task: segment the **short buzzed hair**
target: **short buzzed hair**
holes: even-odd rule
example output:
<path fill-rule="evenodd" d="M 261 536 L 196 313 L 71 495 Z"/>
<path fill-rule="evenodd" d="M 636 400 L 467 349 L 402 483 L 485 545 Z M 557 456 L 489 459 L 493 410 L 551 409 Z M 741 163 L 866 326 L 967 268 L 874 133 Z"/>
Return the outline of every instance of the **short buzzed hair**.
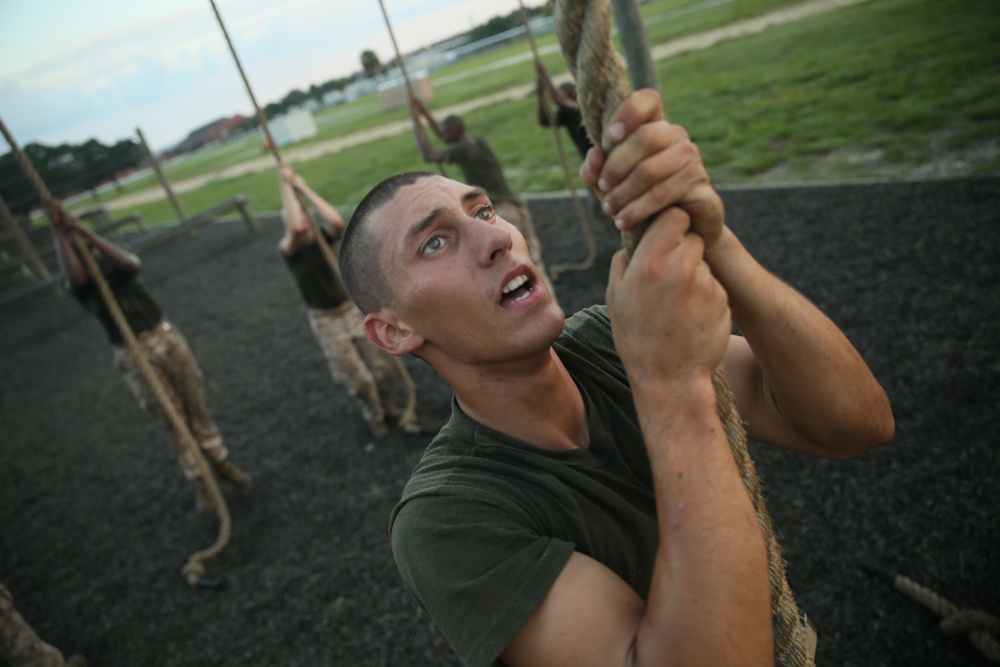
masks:
<path fill-rule="evenodd" d="M 464 134 L 465 130 L 465 125 L 463 119 L 456 115 L 449 115 L 441 122 L 441 129 L 446 141 L 450 138 L 457 138 Z"/>
<path fill-rule="evenodd" d="M 347 292 L 362 312 L 366 314 L 379 311 L 389 303 L 392 295 L 391 290 L 383 275 L 379 260 L 379 242 L 365 224 L 374 212 L 390 201 L 400 189 L 434 173 L 429 171 L 413 171 L 398 174 L 381 181 L 362 200 L 355 210 L 345 231 L 339 254 L 340 272 Z"/>

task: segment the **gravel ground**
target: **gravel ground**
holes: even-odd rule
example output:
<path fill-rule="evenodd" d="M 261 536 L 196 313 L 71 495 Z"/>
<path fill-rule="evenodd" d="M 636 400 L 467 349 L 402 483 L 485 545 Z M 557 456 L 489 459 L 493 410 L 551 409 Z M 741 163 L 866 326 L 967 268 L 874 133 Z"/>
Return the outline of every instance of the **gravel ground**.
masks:
<path fill-rule="evenodd" d="M 275 250 L 280 228 L 274 217 L 261 216 L 262 230 L 252 235 L 241 224 L 217 224 L 145 254 L 145 280 L 170 318 L 184 331 L 206 376 L 208 401 L 236 462 L 253 473 L 257 486 L 247 494 L 224 488 L 234 522 L 233 542 L 208 568 L 224 585 L 218 591 L 192 590 L 178 574 L 189 553 L 213 542 L 216 522 L 194 515 L 192 487 L 182 479 L 163 426 L 142 414 L 110 364 L 110 353 L 99 326 L 70 298 L 42 298 L 0 314 L 0 350 L 4 366 L 0 410 L 0 577 L 39 634 L 68 653 L 80 652 L 96 665 L 454 665 L 452 653 L 400 583 L 388 549 L 387 517 L 427 438 L 395 434 L 373 444 L 355 410 L 329 377 L 292 280 Z M 731 225 L 759 260 L 819 304 L 850 335 L 890 394 L 898 424 L 894 442 L 849 463 L 814 460 L 751 445 L 787 558 L 793 591 L 820 629 L 818 663 L 825 665 L 987 665 L 966 640 L 942 635 L 933 615 L 857 565 L 862 556 L 928 585 L 955 602 L 1000 614 L 997 463 L 1000 356 L 999 178 L 931 182 L 723 190 Z M 571 207 L 562 198 L 531 200 L 549 265 L 581 259 L 585 251 Z M 565 276 L 556 287 L 567 311 L 602 300 L 607 265 L 618 239 L 597 226 L 598 268 Z M 424 423 L 438 426 L 447 418 L 450 391 L 425 365 L 407 360 L 419 389 Z"/>

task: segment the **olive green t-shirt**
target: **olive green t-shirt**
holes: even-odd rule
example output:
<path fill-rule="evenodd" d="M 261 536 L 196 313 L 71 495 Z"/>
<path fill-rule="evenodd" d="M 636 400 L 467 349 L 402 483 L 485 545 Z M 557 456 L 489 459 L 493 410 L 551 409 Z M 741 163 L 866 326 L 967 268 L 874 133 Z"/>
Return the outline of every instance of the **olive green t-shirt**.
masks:
<path fill-rule="evenodd" d="M 162 319 L 160 308 L 154 299 L 137 276 L 126 274 L 105 261 L 101 261 L 99 265 L 103 276 L 115 298 L 120 309 L 134 334 L 138 334 L 153 329 Z M 86 310 L 96 316 L 105 329 L 110 343 L 117 346 L 125 345 L 124 338 L 106 305 L 97 287 L 92 281 L 82 286 L 73 286 L 70 291 Z"/>
<path fill-rule="evenodd" d="M 445 145 L 440 152 L 447 162 L 457 164 L 463 173 L 465 182 L 469 185 L 481 187 L 485 189 L 493 203 L 508 201 L 519 201 L 506 181 L 499 159 L 485 140 L 477 136 L 466 135 L 462 140 Z"/>
<path fill-rule="evenodd" d="M 494 664 L 503 649 L 546 594 L 574 550 L 594 558 L 621 576 L 644 600 L 647 596 L 659 534 L 650 468 L 626 374 L 613 345 L 606 307 L 596 306 L 574 314 L 553 346 L 583 394 L 588 413 L 591 442 L 587 449 L 553 452 L 522 442 L 472 421 L 453 400 L 451 419 L 425 451 L 391 517 L 391 539 L 394 556 L 405 583 L 432 618 L 463 662 L 471 667 L 487 667 Z"/>
<path fill-rule="evenodd" d="M 318 242 L 301 245 L 291 257 L 282 254 L 308 307 L 312 309 L 323 310 L 336 308 L 348 300 L 349 296 L 339 275 L 332 268 L 326 259 Z M 336 239 L 323 231 L 325 237 L 331 245 Z"/>

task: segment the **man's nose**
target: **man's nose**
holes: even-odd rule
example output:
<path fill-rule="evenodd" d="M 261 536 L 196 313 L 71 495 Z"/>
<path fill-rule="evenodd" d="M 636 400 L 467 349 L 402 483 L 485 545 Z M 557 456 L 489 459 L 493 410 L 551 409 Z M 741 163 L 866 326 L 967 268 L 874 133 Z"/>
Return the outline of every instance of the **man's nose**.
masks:
<path fill-rule="evenodd" d="M 513 242 L 510 226 L 498 218 L 489 222 L 484 221 L 476 225 L 477 253 L 483 265 L 489 265 L 511 249 Z"/>

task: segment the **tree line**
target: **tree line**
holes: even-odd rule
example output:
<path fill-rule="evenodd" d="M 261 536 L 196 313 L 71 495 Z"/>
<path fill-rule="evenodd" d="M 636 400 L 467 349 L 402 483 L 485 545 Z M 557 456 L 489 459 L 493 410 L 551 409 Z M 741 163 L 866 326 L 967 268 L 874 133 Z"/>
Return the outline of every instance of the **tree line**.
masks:
<path fill-rule="evenodd" d="M 94 138 L 80 144 L 65 143 L 55 146 L 48 146 L 38 143 L 29 143 L 22 149 L 54 197 L 63 199 L 85 191 L 94 191 L 102 184 L 111 182 L 120 189 L 118 179 L 123 173 L 135 168 L 143 162 L 144 153 L 138 142 L 128 139 L 123 139 L 108 147 Z M 15 215 L 26 214 L 41 204 L 40 197 L 21 168 L 12 152 L 0 156 L 0 195 Z"/>

